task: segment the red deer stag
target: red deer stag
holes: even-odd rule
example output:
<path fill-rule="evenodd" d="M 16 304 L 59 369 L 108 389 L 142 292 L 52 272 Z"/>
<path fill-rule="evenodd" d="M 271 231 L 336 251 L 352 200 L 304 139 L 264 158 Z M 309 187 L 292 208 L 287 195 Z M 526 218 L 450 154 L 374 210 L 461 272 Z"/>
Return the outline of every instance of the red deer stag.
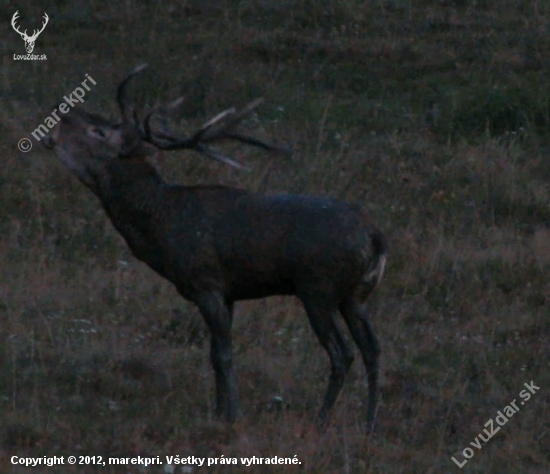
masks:
<path fill-rule="evenodd" d="M 124 238 L 134 255 L 175 285 L 179 293 L 198 307 L 211 333 L 211 362 L 215 373 L 216 393 L 216 414 L 232 422 L 240 416 L 240 404 L 232 351 L 232 322 L 234 301 L 279 295 L 296 295 L 304 305 L 310 324 L 330 358 L 331 372 L 325 397 L 316 419 L 320 426 L 325 425 L 354 357 L 337 319 L 340 312 L 361 352 L 368 377 L 367 429 L 372 428 L 377 407 L 379 346 L 364 301 L 381 280 L 386 260 L 385 238 L 364 209 L 356 205 L 323 197 L 296 195 L 262 195 L 231 187 L 168 185 L 145 158 L 152 148 L 165 150 L 192 149 L 234 166 L 240 164 L 206 146 L 215 141 L 230 139 L 273 150 L 273 146 L 234 131 L 234 127 L 260 103 L 255 101 L 239 112 L 232 109 L 217 115 L 189 138 L 178 138 L 165 131 L 153 131 L 150 122 L 155 109 L 139 124 L 134 108 L 126 106 L 125 89 L 129 79 L 143 69 L 144 65 L 135 69 L 119 86 L 117 97 L 123 120 L 116 124 L 96 115 L 75 108 L 63 116 L 44 142 L 80 181 L 98 197 L 114 226 Z"/>

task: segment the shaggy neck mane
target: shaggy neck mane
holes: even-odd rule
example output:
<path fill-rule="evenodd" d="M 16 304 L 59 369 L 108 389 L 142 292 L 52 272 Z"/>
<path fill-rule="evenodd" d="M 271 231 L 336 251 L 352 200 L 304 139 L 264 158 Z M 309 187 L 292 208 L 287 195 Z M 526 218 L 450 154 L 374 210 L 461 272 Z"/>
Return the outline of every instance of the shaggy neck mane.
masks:
<path fill-rule="evenodd" d="M 97 180 L 98 185 L 95 193 L 99 198 L 109 214 L 120 208 L 145 210 L 153 205 L 158 191 L 167 185 L 153 166 L 144 160 L 122 159 L 109 163 L 106 169 L 101 173 Z"/>

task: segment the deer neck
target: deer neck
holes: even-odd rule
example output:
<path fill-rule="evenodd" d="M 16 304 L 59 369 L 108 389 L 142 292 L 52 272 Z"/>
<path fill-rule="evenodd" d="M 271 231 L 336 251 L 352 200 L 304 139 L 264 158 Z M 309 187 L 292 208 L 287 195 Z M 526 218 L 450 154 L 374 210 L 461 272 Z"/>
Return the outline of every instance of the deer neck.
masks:
<path fill-rule="evenodd" d="M 124 238 L 135 257 L 145 262 L 160 274 L 165 274 L 162 256 L 158 248 L 157 243 L 162 233 L 165 193 L 167 185 L 153 167 L 145 162 L 120 161 L 111 165 L 100 182 L 96 193 L 100 199 L 105 210 L 115 228 Z"/>
<path fill-rule="evenodd" d="M 120 232 L 125 233 L 119 227 L 126 227 L 130 224 L 137 222 L 140 227 L 147 220 L 153 218 L 155 213 L 159 211 L 159 203 L 164 189 L 167 185 L 151 164 L 144 161 L 123 160 L 112 163 L 98 181 L 98 187 L 96 193 L 100 199 L 107 213 Z"/>

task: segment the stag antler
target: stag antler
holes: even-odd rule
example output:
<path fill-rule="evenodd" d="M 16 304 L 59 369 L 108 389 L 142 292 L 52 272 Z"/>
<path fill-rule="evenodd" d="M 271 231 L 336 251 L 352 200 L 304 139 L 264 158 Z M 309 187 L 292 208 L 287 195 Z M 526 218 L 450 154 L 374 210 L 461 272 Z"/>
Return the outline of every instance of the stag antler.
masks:
<path fill-rule="evenodd" d="M 163 150 L 192 149 L 216 160 L 240 169 L 249 169 L 245 165 L 207 146 L 205 144 L 226 139 L 231 139 L 262 148 L 268 151 L 279 152 L 284 151 L 280 148 L 264 142 L 258 139 L 234 132 L 230 130 L 249 115 L 264 101 L 260 98 L 250 103 L 238 112 L 235 108 L 227 109 L 208 121 L 189 138 L 180 138 L 161 132 L 152 132 L 150 122 L 153 115 L 157 110 L 156 108 L 149 112 L 143 122 L 145 135 L 144 140 Z M 227 122 L 220 128 L 214 130 L 214 127 L 227 119 Z"/>
<path fill-rule="evenodd" d="M 138 66 L 133 70 L 122 80 L 117 89 L 117 95 L 116 99 L 119 106 L 122 118 L 125 123 L 133 122 L 136 127 L 139 124 L 137 119 L 135 107 L 129 107 L 125 104 L 126 98 L 126 89 L 127 85 L 132 78 L 147 68 L 149 64 L 145 63 Z"/>
<path fill-rule="evenodd" d="M 124 123 L 130 123 L 137 128 L 143 140 L 163 150 L 192 149 L 211 158 L 240 169 L 248 169 L 245 165 L 206 146 L 207 143 L 228 139 L 237 141 L 262 148 L 268 151 L 289 153 L 286 149 L 269 144 L 255 138 L 232 131 L 232 129 L 248 116 L 263 102 L 262 98 L 256 99 L 239 111 L 234 108 L 227 109 L 208 121 L 189 138 L 178 138 L 171 134 L 158 131 L 153 132 L 150 124 L 152 116 L 159 111 L 160 107 L 155 107 L 146 115 L 141 128 L 134 108 L 128 107 L 125 102 L 125 90 L 130 79 L 146 68 L 148 64 L 142 64 L 133 70 L 119 85 L 117 93 L 117 101 L 119 105 Z M 166 108 L 174 108 L 182 102 L 184 98 L 179 98 Z M 214 126 L 225 120 L 225 125 L 215 130 Z"/>

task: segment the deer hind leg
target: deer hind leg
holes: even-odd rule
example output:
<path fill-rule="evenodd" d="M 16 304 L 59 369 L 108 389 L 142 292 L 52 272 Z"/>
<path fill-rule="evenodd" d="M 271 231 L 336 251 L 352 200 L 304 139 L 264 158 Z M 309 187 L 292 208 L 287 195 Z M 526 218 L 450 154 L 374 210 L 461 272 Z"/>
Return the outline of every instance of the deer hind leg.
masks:
<path fill-rule="evenodd" d="M 232 338 L 231 334 L 233 303 L 227 301 L 220 295 L 214 293 L 199 296 L 195 301 L 211 333 L 211 362 L 215 373 L 216 389 L 216 415 L 224 418 L 229 422 L 233 422 L 241 416 L 241 410 L 236 375 L 233 364 L 232 345 Z"/>
<path fill-rule="evenodd" d="M 322 304 L 302 300 L 308 316 L 310 323 L 320 342 L 327 352 L 330 358 L 331 370 L 326 393 L 322 406 L 316 418 L 316 422 L 321 428 L 325 427 L 328 421 L 331 410 L 343 386 L 346 374 L 347 374 L 354 358 L 353 352 L 342 333 L 336 319 L 337 315 L 337 310 L 329 305 Z"/>
<path fill-rule="evenodd" d="M 347 324 L 353 338 L 361 352 L 368 378 L 368 396 L 367 419 L 367 430 L 372 430 L 374 424 L 378 400 L 378 386 L 379 364 L 380 347 L 378 341 L 371 324 L 369 314 L 366 305 L 359 303 L 351 298 L 340 306 L 340 310 Z"/>

